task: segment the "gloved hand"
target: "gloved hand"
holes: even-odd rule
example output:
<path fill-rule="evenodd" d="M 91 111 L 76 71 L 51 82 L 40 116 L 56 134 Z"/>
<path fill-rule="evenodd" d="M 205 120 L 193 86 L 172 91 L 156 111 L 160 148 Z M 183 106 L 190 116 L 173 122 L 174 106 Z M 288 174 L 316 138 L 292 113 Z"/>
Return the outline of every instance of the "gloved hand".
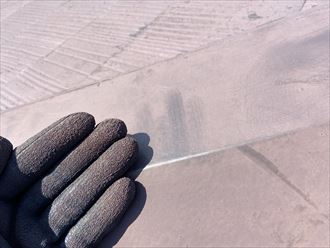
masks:
<path fill-rule="evenodd" d="M 8 140 L 0 137 L 0 247 L 6 247 L 6 241 L 13 247 L 33 248 L 44 247 L 59 247 L 76 248 L 95 247 L 105 234 L 113 228 L 123 215 L 134 198 L 135 194 L 135 183 L 123 175 L 136 160 L 138 149 L 136 141 L 131 137 L 126 136 L 126 126 L 122 121 L 115 119 L 106 120 L 94 127 L 95 123 L 93 116 L 86 113 L 75 113 L 59 120 L 22 144 L 12 151 L 12 146 Z"/>

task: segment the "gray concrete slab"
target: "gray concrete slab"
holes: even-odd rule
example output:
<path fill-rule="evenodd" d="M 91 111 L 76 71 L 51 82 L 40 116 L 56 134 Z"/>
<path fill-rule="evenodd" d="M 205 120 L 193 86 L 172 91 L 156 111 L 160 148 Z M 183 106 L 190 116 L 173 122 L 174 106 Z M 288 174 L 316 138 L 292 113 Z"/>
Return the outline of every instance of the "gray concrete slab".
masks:
<path fill-rule="evenodd" d="M 111 117 L 124 119 L 131 133 L 147 133 L 150 137 L 150 145 L 154 150 L 151 164 L 236 145 L 273 136 L 285 132 L 327 122 L 329 118 L 329 13 L 327 9 L 316 8 L 298 15 L 260 28 L 253 32 L 225 40 L 206 49 L 137 71 L 118 78 L 14 110 L 1 114 L 1 134 L 9 138 L 17 145 L 57 119 L 72 112 L 85 111 L 94 115 L 98 121 Z"/>
<path fill-rule="evenodd" d="M 25 1 L 1 0 L 1 81 L 2 85 L 0 111 L 7 110 L 69 91 L 78 88 L 122 75 L 126 73 L 206 46 L 214 41 L 245 32 L 265 23 L 294 14 L 302 10 L 308 9 L 318 5 L 323 2 L 298 0 L 247 1 L 193 0 L 186 1 L 180 0 L 173 1 L 163 0 L 152 1 L 148 0 L 76 1 L 67 0 L 45 1 L 33 0 Z"/>
<path fill-rule="evenodd" d="M 179 161 L 148 169 L 142 172 L 137 180 L 144 186 L 146 193 L 140 185 L 138 193 L 138 200 L 132 207 L 118 228 L 104 242 L 102 248 L 111 247 L 122 236 L 116 247 L 263 247 L 309 247 L 329 247 L 329 124 L 308 128 L 294 133 L 282 135 L 272 139 Z"/>

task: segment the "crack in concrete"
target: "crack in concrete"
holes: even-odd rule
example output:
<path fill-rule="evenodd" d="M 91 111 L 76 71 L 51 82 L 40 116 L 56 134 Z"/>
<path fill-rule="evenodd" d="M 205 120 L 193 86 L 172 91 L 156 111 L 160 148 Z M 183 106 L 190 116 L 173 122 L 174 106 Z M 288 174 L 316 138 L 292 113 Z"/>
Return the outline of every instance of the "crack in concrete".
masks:
<path fill-rule="evenodd" d="M 279 168 L 271 161 L 262 154 L 247 145 L 245 145 L 237 148 L 240 151 L 247 157 L 254 162 L 263 169 L 268 171 L 269 172 L 270 172 L 283 182 L 291 189 L 296 193 L 305 201 L 316 210 L 319 211 L 319 210 L 316 204 L 311 200 L 309 196 L 305 193 L 289 180 L 285 174 L 279 170 Z"/>
<path fill-rule="evenodd" d="M 300 7 L 299 11 L 302 11 L 307 1 L 308 0 L 304 0 L 301 7 Z"/>

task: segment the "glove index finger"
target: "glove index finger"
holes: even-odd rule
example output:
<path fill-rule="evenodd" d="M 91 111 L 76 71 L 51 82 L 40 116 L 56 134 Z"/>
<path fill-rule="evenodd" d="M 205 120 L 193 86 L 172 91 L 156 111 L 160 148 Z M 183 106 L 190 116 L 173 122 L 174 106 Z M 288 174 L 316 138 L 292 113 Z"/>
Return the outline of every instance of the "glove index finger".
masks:
<path fill-rule="evenodd" d="M 13 147 L 10 141 L 5 138 L 0 136 L 0 174 L 1 174 L 7 163 L 11 154 Z"/>
<path fill-rule="evenodd" d="M 14 150 L 5 170 L 3 172 L 0 182 L 0 198 L 12 199 L 27 189 L 32 184 L 46 173 L 61 159 L 85 138 L 93 130 L 95 123 L 94 117 L 87 113 L 75 113 L 61 119 L 28 140 Z"/>

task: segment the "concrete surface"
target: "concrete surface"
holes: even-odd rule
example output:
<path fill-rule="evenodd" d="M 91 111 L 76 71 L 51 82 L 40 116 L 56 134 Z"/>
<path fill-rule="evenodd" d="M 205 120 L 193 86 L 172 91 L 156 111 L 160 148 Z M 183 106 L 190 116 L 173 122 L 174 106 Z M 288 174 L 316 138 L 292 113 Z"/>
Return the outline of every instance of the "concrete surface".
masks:
<path fill-rule="evenodd" d="M 143 171 L 137 180 L 145 186 L 146 194 L 141 187 L 139 192 L 140 200 L 134 205 L 118 229 L 104 243 L 103 248 L 109 247 L 116 242 L 116 238 L 125 230 L 127 231 L 117 244 L 118 247 L 265 247 L 329 247 L 329 142 L 329 123 L 323 125 L 309 128 L 260 142 L 245 145 L 219 152 L 199 156 Z M 138 218 L 129 226 L 143 205 L 145 204 Z"/>
<path fill-rule="evenodd" d="M 1 21 L 2 29 L 7 30 L 1 39 L 1 50 L 6 50 L 11 39 L 20 40 L 19 48 L 33 32 L 36 36 L 33 40 L 49 45 L 44 54 L 21 64 L 12 64 L 13 71 L 7 65 L 19 58 L 28 60 L 29 56 L 20 56 L 21 52 L 2 58 L 1 91 L 1 134 L 17 145 L 55 120 L 67 114 L 78 111 L 90 112 L 99 121 L 111 117 L 122 118 L 140 143 L 142 156 L 135 172 L 139 185 L 139 198 L 119 228 L 106 239 L 102 247 L 110 247 L 115 244 L 120 247 L 296 247 L 329 247 L 329 14 L 328 1 L 265 1 L 237 2 L 230 11 L 226 1 L 174 1 L 160 1 L 136 1 L 132 11 L 127 1 L 106 1 L 108 8 L 98 4 L 53 1 L 48 4 L 33 1 L 9 4 L 1 10 L 8 14 Z M 132 15 L 121 33 L 111 34 L 107 24 L 114 22 L 108 11 L 112 11 L 125 17 Z M 59 39 L 55 34 L 68 21 L 87 26 Z M 175 36 L 186 29 L 185 15 L 197 34 Z M 206 17 L 200 6 L 208 14 L 214 9 L 214 17 Z M 42 27 L 44 20 L 53 20 L 48 27 Z M 109 68 L 117 68 L 120 72 L 113 74 Z M 25 11 L 21 21 L 14 22 Z M 30 15 L 32 23 L 24 22 Z M 33 46 L 29 39 L 27 51 Z M 52 86 L 53 92 L 44 93 Z M 33 16 L 43 10 L 41 16 Z M 137 23 L 132 29 L 129 23 Z M 87 60 L 81 64 L 77 59 Z M 97 60 L 97 69 L 92 65 Z M 149 15 L 143 14 L 148 9 Z M 21 85 L 24 80 L 26 87 Z"/>
<path fill-rule="evenodd" d="M 231 1 L 205 0 L 201 1 L 179 0 L 174 1 L 168 0 L 121 0 L 94 1 L 68 0 L 52 0 L 43 1 L 33 0 L 25 1 L 1 0 L 1 96 L 0 111 L 7 110 L 69 91 L 116 77 L 152 64 L 172 58 L 203 47 L 215 41 L 240 33 L 245 32 L 265 23 L 320 5 L 328 4 L 327 0 L 313 1 L 298 0 L 246 1 Z"/>
<path fill-rule="evenodd" d="M 125 120 L 131 134 L 146 133 L 151 137 L 150 145 L 154 150 L 151 163 L 156 163 L 204 152 L 242 144 L 248 141 L 259 140 L 293 130 L 323 123 L 329 121 L 329 36 L 328 9 L 315 8 L 304 13 L 260 28 L 253 32 L 229 38 L 207 48 L 101 83 L 3 113 L 1 117 L 1 131 L 4 137 L 9 137 L 15 146 L 59 118 L 73 112 L 82 111 L 90 112 L 100 121 L 111 116 Z"/>

